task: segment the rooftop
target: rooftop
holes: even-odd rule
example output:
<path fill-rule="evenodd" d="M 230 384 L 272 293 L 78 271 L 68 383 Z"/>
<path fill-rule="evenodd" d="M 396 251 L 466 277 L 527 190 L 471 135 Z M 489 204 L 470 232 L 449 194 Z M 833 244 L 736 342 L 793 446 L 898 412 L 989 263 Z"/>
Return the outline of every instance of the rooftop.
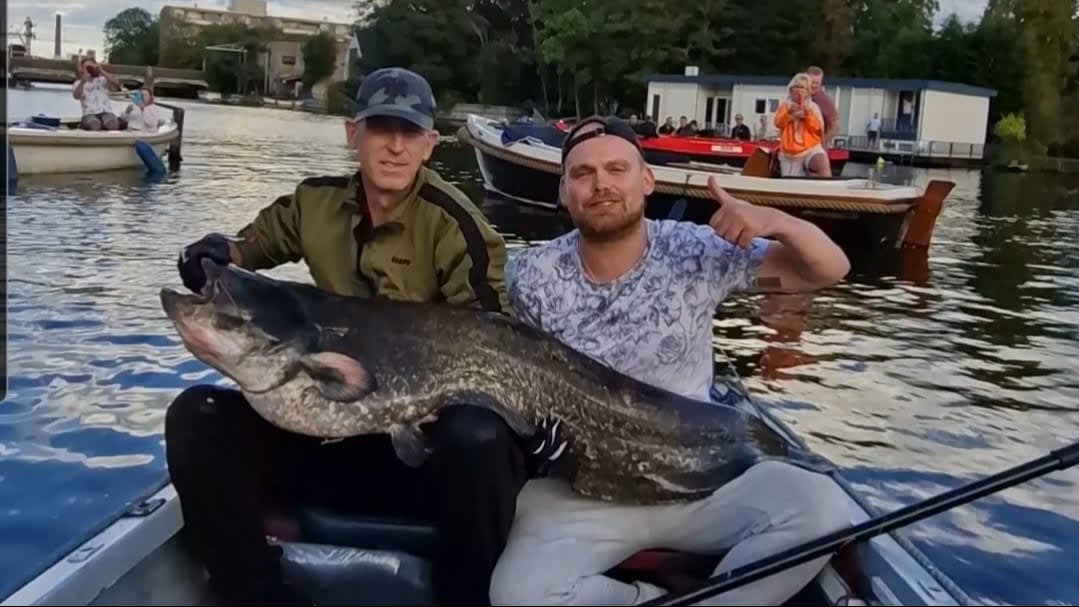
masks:
<path fill-rule="evenodd" d="M 872 88 L 890 90 L 931 90 L 983 97 L 996 97 L 997 91 L 993 89 L 953 82 L 923 79 L 895 79 L 848 77 L 825 77 L 825 86 L 846 86 L 860 88 Z M 643 79 L 647 82 L 663 82 L 704 84 L 716 86 L 757 85 L 785 86 L 790 82 L 791 76 L 748 75 L 734 74 L 703 74 L 695 76 L 689 76 L 681 74 L 650 74 Z"/>
<path fill-rule="evenodd" d="M 321 20 L 300 18 L 267 14 L 265 15 L 251 14 L 224 9 L 196 6 L 172 5 L 166 5 L 161 8 L 162 12 L 180 10 L 194 12 L 212 13 L 236 15 L 244 15 L 258 19 L 269 20 L 277 19 L 282 21 L 318 25 L 322 24 L 335 25 L 343 25 L 348 26 L 352 24 L 345 22 L 330 21 L 325 18 Z"/>

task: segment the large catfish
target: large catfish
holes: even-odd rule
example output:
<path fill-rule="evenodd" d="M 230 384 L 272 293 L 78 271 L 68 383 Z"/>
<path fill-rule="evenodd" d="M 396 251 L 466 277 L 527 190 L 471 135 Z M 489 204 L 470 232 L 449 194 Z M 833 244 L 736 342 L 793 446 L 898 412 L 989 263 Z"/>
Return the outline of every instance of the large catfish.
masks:
<path fill-rule="evenodd" d="M 641 504 L 697 499 L 708 495 L 763 458 L 781 458 L 798 464 L 822 461 L 792 446 L 754 415 L 736 406 L 693 400 L 630 378 L 540 331 L 502 315 L 459 306 L 403 302 L 335 295 L 307 284 L 278 280 L 233 266 L 223 268 L 205 260 L 207 284 L 199 295 L 167 288 L 161 291 L 161 303 L 189 352 L 236 382 L 253 408 L 268 421 L 291 433 L 330 438 L 388 432 L 399 457 L 411 466 L 421 465 L 427 453 L 420 424 L 443 407 L 464 403 L 492 408 L 521 436 L 534 434 L 538 421 L 546 416 L 561 420 L 569 442 L 570 479 L 577 493 L 605 500 Z"/>

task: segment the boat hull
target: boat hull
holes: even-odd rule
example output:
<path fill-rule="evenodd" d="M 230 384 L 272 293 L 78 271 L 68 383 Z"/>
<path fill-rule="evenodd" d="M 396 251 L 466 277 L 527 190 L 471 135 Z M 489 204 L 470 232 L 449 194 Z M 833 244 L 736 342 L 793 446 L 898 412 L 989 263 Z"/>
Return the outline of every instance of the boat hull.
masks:
<path fill-rule="evenodd" d="M 878 250 L 893 250 L 901 247 L 914 211 L 910 208 L 904 212 L 887 213 L 866 211 L 780 206 L 782 210 L 811 222 L 818 226 L 843 249 L 850 252 L 864 252 Z M 559 175 L 548 170 L 543 170 L 523 159 L 516 161 L 487 150 L 482 146 L 474 146 L 474 153 L 487 190 L 513 200 L 554 210 L 559 208 Z M 706 225 L 718 206 L 715 201 L 667 192 L 656 191 L 647 199 L 645 212 L 647 217 L 654 219 L 673 218 Z M 736 196 L 745 194 L 736 190 L 729 190 Z"/>
<path fill-rule="evenodd" d="M 145 166 L 136 149 L 136 142 L 142 141 L 150 145 L 157 157 L 163 156 L 169 147 L 179 136 L 179 129 L 175 125 L 153 132 L 117 131 L 106 132 L 100 131 L 59 130 L 51 131 L 42 129 L 7 127 L 8 143 L 15 157 L 15 165 L 18 175 L 94 172 L 135 168 Z"/>

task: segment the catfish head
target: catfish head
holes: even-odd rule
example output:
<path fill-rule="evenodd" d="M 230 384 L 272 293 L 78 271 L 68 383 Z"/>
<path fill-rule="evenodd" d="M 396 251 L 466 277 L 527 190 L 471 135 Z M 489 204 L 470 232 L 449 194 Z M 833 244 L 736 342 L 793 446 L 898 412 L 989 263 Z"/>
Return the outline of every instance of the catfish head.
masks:
<path fill-rule="evenodd" d="M 317 325 L 310 320 L 303 302 L 292 283 L 277 280 L 231 265 L 225 268 L 205 258 L 202 262 L 207 282 L 198 294 L 168 288 L 162 289 L 160 295 L 162 307 L 174 325 L 185 347 L 198 359 L 235 381 L 246 394 L 261 394 L 277 389 L 304 372 L 325 398 L 341 401 L 357 400 L 371 390 L 371 378 L 359 362 L 344 354 L 319 350 L 319 333 Z"/>

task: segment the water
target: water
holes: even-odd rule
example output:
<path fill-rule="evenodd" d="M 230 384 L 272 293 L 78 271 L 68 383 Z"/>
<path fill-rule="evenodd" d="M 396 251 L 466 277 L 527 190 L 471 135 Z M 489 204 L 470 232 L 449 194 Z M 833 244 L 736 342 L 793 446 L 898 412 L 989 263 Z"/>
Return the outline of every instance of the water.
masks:
<path fill-rule="evenodd" d="M 890 510 L 1043 454 L 1079 437 L 1079 178 L 983 174 L 964 170 L 917 170 L 916 184 L 938 176 L 958 183 L 938 223 L 927 276 L 900 277 L 884 272 L 861 274 L 828 291 L 810 295 L 742 297 L 727 302 L 716 317 L 717 347 L 731 357 L 751 388 L 816 449 L 837 461 L 873 504 Z M 222 379 L 185 352 L 158 308 L 157 289 L 179 283 L 174 263 L 179 247 L 210 230 L 237 231 L 262 207 L 307 176 L 353 172 L 340 119 L 295 112 L 177 102 L 188 110 L 181 174 L 150 183 L 136 171 L 107 175 L 23 178 L 9 201 L 9 392 L 0 419 L 0 597 L 139 493 L 154 488 L 165 470 L 161 434 L 165 405 L 183 386 Z M 905 533 L 978 602 L 1009 604 L 1075 604 L 1079 599 L 1073 564 L 1079 561 L 1079 471 L 1071 470 L 1022 485 L 907 529 Z M 552 237 L 565 228 L 562 219 L 485 198 L 471 152 L 451 141 L 438 149 L 432 165 L 468 191 L 515 247 Z M 69 114 L 76 109 L 66 88 L 8 92 L 12 118 L 38 112 Z M 273 270 L 274 275 L 304 280 L 306 268 L 299 264 Z"/>

